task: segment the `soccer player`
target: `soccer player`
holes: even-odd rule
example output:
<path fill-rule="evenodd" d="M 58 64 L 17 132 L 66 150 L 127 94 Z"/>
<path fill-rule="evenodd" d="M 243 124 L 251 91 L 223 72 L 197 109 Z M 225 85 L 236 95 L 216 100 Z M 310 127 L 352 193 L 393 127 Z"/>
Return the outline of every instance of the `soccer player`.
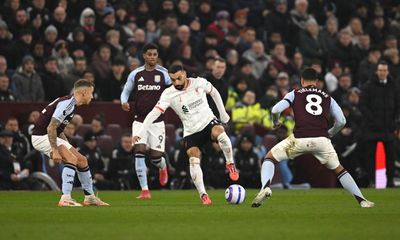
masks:
<path fill-rule="evenodd" d="M 133 138 L 134 143 L 146 137 L 146 130 L 169 106 L 175 111 L 183 123 L 184 133 L 184 142 L 190 165 L 190 173 L 193 181 L 199 193 L 203 205 L 211 205 L 211 200 L 206 191 L 204 186 L 202 170 L 200 166 L 201 153 L 200 148 L 210 140 L 218 142 L 223 152 L 226 159 L 226 167 L 229 172 L 229 176 L 232 181 L 237 181 L 239 176 L 234 163 L 232 151 L 232 146 L 229 138 L 220 122 L 214 115 L 207 101 L 206 93 L 211 95 L 218 109 L 222 123 L 227 123 L 230 118 L 226 112 L 220 95 L 210 82 L 203 78 L 187 78 L 186 72 L 181 65 L 175 65 L 170 67 L 168 72 L 173 84 L 163 92 L 157 104 L 153 109 L 146 117 L 140 130 L 136 132 Z"/>
<path fill-rule="evenodd" d="M 57 206 L 64 207 L 72 206 L 70 207 L 83 206 L 71 197 L 76 170 L 83 189 L 85 194 L 83 205 L 87 206 L 91 205 L 98 206 L 109 206 L 109 204 L 104 202 L 94 195 L 92 177 L 89 168 L 87 159 L 76 150 L 68 141 L 63 132 L 65 127 L 73 117 L 76 107 L 83 105 L 88 105 L 91 101 L 93 97 L 94 86 L 93 83 L 84 79 L 79 79 L 74 85 L 72 95 L 68 95 L 63 97 L 57 98 L 43 109 L 39 117 L 35 123 L 32 134 L 32 144 L 35 149 L 47 155 L 57 163 L 64 163 L 64 167 L 62 171 L 62 196 Z"/>
<path fill-rule="evenodd" d="M 330 138 L 343 128 L 346 122 L 345 118 L 342 111 L 335 100 L 322 90 L 316 88 L 318 76 L 317 72 L 311 68 L 307 68 L 302 72 L 301 79 L 301 88 L 290 92 L 279 102 L 272 109 L 272 117 L 274 128 L 280 127 L 279 118 L 280 113 L 291 106 L 294 112 L 295 126 L 293 134 L 280 142 L 269 151 L 264 159 L 261 170 L 261 176 L 262 188 L 252 203 L 252 207 L 259 207 L 263 201 L 271 196 L 272 192 L 270 186 L 274 174 L 275 164 L 283 160 L 292 159 L 303 154 L 312 154 L 324 165 L 335 173 L 342 186 L 354 196 L 362 208 L 370 208 L 374 206 L 374 203 L 367 200 L 363 195 L 352 177 L 342 166 L 339 162 L 338 157 L 331 143 Z M 328 130 L 329 120 L 329 114 L 336 120 L 333 127 Z"/>
<path fill-rule="evenodd" d="M 139 67 L 130 73 L 126 83 L 121 94 L 121 103 L 123 111 L 129 111 L 130 107 L 128 100 L 132 91 L 134 91 L 134 109 L 135 119 L 132 125 L 132 135 L 136 134 L 142 126 L 146 115 L 153 109 L 164 90 L 171 84 L 171 80 L 166 69 L 157 64 L 158 54 L 158 50 L 156 44 L 146 44 L 143 48 L 143 56 L 145 63 L 143 66 Z M 165 127 L 162 116 L 152 124 L 148 126 L 146 131 L 139 142 L 135 143 L 135 167 L 137 176 L 142 190 L 137 199 L 151 199 L 151 195 L 148 188 L 147 175 L 147 167 L 145 161 L 146 147 L 150 148 L 151 163 L 159 168 L 159 180 L 161 186 L 165 186 L 168 181 L 168 174 L 166 161 L 163 155 L 165 147 Z"/>

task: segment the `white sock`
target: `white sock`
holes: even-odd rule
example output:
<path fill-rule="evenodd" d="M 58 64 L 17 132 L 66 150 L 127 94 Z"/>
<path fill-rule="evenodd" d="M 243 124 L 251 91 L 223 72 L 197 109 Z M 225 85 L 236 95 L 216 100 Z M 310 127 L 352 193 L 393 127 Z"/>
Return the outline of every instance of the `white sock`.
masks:
<path fill-rule="evenodd" d="M 88 165 L 87 167 L 86 167 L 82 169 L 78 169 L 77 174 L 78 174 L 78 178 L 81 183 L 85 196 L 90 195 L 94 195 L 93 186 L 92 176 Z"/>
<path fill-rule="evenodd" d="M 160 169 L 164 169 L 166 166 L 166 161 L 164 157 L 159 157 L 161 158 L 155 158 L 153 159 L 152 157 L 151 162 L 152 164 Z"/>
<path fill-rule="evenodd" d="M 349 192 L 355 197 L 358 202 L 365 200 L 365 198 L 362 194 L 356 183 L 350 174 L 345 170 L 338 175 L 338 178 L 344 189 L 345 189 Z"/>
<path fill-rule="evenodd" d="M 75 166 L 71 164 L 65 164 L 62 173 L 62 194 L 65 195 L 70 195 L 72 191 L 73 187 L 75 174 L 76 170 L 76 166 Z"/>
<path fill-rule="evenodd" d="M 145 161 L 145 155 L 143 154 L 138 154 L 135 154 L 135 167 L 137 176 L 142 190 L 148 190 L 147 175 L 147 167 Z"/>
<path fill-rule="evenodd" d="M 224 154 L 226 161 L 226 163 L 231 164 L 229 163 L 234 163 L 233 158 L 232 145 L 228 135 L 224 132 L 218 136 L 217 139 L 219 145 Z"/>
<path fill-rule="evenodd" d="M 200 195 L 201 196 L 206 193 L 203 180 L 203 174 L 202 170 L 200 166 L 200 159 L 195 157 L 191 157 L 189 160 L 190 164 L 190 171 L 191 177 L 194 183 L 194 184 Z"/>
<path fill-rule="evenodd" d="M 274 175 L 275 168 L 275 164 L 269 159 L 265 159 L 262 165 L 261 170 L 261 182 L 262 184 L 261 189 L 264 189 L 265 187 L 269 187 L 272 181 L 272 179 Z"/>

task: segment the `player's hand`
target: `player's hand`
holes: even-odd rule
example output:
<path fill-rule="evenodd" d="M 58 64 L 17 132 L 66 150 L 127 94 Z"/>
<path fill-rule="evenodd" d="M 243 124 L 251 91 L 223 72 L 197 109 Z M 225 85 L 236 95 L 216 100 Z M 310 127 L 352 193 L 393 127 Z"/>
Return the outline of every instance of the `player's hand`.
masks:
<path fill-rule="evenodd" d="M 13 174 L 10 175 L 10 177 L 11 181 L 16 182 L 20 181 L 19 180 L 18 176 L 17 175 L 13 173 Z"/>
<path fill-rule="evenodd" d="M 54 162 L 59 164 L 60 162 L 61 164 L 62 158 L 58 150 L 56 149 L 54 149 L 50 154 L 50 158 L 54 160 Z"/>
<path fill-rule="evenodd" d="M 283 125 L 279 122 L 275 123 L 273 125 L 273 130 L 275 130 L 281 127 Z"/>
<path fill-rule="evenodd" d="M 122 103 L 121 106 L 124 111 L 129 111 L 130 110 L 130 106 L 129 103 L 125 102 L 127 103 Z"/>
<path fill-rule="evenodd" d="M 132 145 L 136 144 L 139 140 L 140 141 L 141 138 L 138 136 L 133 136 L 132 139 Z"/>
<path fill-rule="evenodd" d="M 229 122 L 230 118 L 229 114 L 227 114 L 226 112 L 220 116 L 220 118 L 221 122 L 225 124 Z"/>

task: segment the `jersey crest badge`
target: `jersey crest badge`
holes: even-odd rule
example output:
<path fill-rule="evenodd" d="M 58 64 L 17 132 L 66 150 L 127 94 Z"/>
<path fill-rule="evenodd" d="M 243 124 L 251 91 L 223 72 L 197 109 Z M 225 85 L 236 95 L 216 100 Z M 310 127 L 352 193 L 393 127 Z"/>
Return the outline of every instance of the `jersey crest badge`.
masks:
<path fill-rule="evenodd" d="M 156 75 L 154 76 L 154 80 L 157 84 L 158 83 L 161 81 L 160 75 Z"/>

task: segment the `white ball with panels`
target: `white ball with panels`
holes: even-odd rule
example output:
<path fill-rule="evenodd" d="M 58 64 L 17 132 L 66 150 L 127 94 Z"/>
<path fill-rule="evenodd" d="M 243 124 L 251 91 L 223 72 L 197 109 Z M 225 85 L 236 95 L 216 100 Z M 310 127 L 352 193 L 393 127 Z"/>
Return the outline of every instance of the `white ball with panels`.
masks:
<path fill-rule="evenodd" d="M 245 201 L 246 193 L 245 189 L 240 185 L 236 184 L 233 184 L 228 187 L 225 192 L 225 199 L 231 204 L 240 204 L 244 202 Z"/>

